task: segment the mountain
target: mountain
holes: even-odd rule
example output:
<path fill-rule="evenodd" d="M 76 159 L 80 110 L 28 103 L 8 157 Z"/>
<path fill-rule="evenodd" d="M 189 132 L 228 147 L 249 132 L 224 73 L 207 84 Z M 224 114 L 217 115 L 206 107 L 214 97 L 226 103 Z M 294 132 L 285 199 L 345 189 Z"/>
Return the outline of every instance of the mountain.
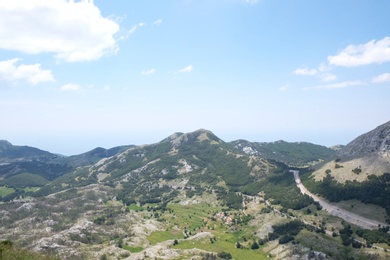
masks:
<path fill-rule="evenodd" d="M 324 197 L 331 202 L 335 202 L 357 200 L 364 203 L 377 205 L 386 210 L 386 222 L 390 223 L 390 143 L 390 121 L 368 132 L 359 136 L 337 152 L 330 158 L 322 164 L 317 165 L 315 170 L 308 179 L 304 181 L 305 186 L 311 191 L 316 193 Z"/>
<path fill-rule="evenodd" d="M 245 140 L 237 140 L 230 143 L 244 152 L 249 155 L 254 155 L 282 162 L 288 165 L 295 166 L 302 166 L 314 163 L 317 163 L 326 159 L 335 153 L 335 150 L 324 146 L 318 145 L 313 144 L 305 142 L 295 142 L 291 143 L 282 140 L 274 142 L 249 142 Z"/>
<path fill-rule="evenodd" d="M 90 151 L 77 155 L 72 155 L 72 156 L 56 158 L 56 159 L 51 162 L 54 163 L 66 164 L 75 168 L 78 167 L 82 166 L 91 165 L 95 163 L 104 158 L 110 157 L 127 149 L 134 146 L 130 145 L 123 145 L 125 146 L 112 147 L 114 148 L 107 149 L 99 147 L 96 148 Z"/>
<path fill-rule="evenodd" d="M 46 162 L 57 158 L 61 156 L 55 154 L 32 147 L 26 146 L 17 146 L 13 145 L 9 142 L 4 140 L 0 140 L 0 163 L 7 163 L 21 161 L 29 161 L 36 160 L 34 161 Z"/>
<path fill-rule="evenodd" d="M 120 147 L 113 150 L 98 148 L 71 159 L 79 166 L 45 183 L 40 189 L 0 187 L 1 202 L 0 231 L 2 238 L 11 240 L 18 246 L 65 259 L 235 259 L 325 259 L 358 259 L 374 253 L 385 259 L 388 255 L 388 251 L 367 248 L 361 249 L 362 243 L 373 244 L 379 241 L 390 245 L 386 230 L 362 230 L 357 227 L 353 229 L 341 219 L 331 217 L 310 197 L 302 194 L 297 187 L 290 169 L 286 164 L 255 154 L 248 154 L 237 144 L 227 143 L 208 130 L 200 129 L 190 133 L 175 133 L 157 143 L 138 146 Z M 357 229 L 363 242 L 355 242 L 353 248 L 351 235 Z M 299 168 L 302 181 L 311 173 L 309 169 Z M 374 245 L 383 249 L 383 243 Z"/>
<path fill-rule="evenodd" d="M 80 168 L 53 181 L 40 191 L 46 194 L 71 186 L 81 186 L 95 183 L 99 183 L 120 189 L 118 196 L 129 205 L 133 202 L 142 203 L 154 201 L 168 201 L 176 196 L 177 190 L 169 187 L 189 188 L 192 193 L 201 192 L 206 188 L 211 190 L 216 189 L 223 193 L 232 192 L 262 178 L 277 168 L 277 164 L 268 161 L 260 157 L 252 157 L 248 156 L 217 137 L 210 131 L 201 129 L 190 133 L 175 133 L 160 142 L 155 144 L 132 147 L 111 157 L 105 158 L 93 165 Z"/>
<path fill-rule="evenodd" d="M 390 121 L 377 127 L 373 130 L 358 137 L 349 143 L 342 149 L 338 151 L 337 156 L 344 158 L 355 158 L 370 157 L 390 159 Z"/>
<path fill-rule="evenodd" d="M 390 121 L 364 134 L 361 135 L 339 150 L 323 164 L 318 165 L 317 169 L 314 173 L 316 180 L 321 180 L 326 176 L 326 172 L 331 172 L 331 176 L 336 180 L 341 183 L 348 181 L 355 181 L 362 182 L 367 180 L 368 176 L 373 175 L 379 176 L 385 173 L 390 173 Z"/>
<path fill-rule="evenodd" d="M 9 141 L 0 140 L 0 186 L 6 185 L 6 186 L 15 188 L 36 187 L 44 186 L 49 181 L 51 181 L 81 166 L 91 165 L 104 158 L 112 156 L 132 146 L 122 146 L 109 149 L 100 148 L 96 148 L 88 152 L 79 155 L 69 156 L 69 157 L 57 155 L 52 153 L 28 146 L 15 146 L 8 142 Z"/>

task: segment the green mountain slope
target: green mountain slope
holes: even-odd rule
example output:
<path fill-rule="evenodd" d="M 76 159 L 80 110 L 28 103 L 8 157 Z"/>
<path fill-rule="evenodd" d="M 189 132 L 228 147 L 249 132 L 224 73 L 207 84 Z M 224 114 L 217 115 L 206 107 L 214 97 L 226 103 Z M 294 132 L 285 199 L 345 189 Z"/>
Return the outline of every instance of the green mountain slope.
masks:
<path fill-rule="evenodd" d="M 318 162 L 326 159 L 335 153 L 335 150 L 328 148 L 324 146 L 313 144 L 305 142 L 297 142 L 291 143 L 280 140 L 280 141 L 265 143 L 267 142 L 249 142 L 245 140 L 239 140 L 231 142 L 233 146 L 249 155 L 254 155 L 262 157 L 268 159 L 279 161 L 292 166 L 301 166 L 306 165 L 313 162 Z"/>

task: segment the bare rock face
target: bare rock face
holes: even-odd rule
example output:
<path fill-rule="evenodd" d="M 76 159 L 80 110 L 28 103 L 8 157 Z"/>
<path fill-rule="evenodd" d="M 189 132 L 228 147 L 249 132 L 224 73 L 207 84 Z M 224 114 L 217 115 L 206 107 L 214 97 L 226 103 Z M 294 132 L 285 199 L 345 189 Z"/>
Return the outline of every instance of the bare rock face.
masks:
<path fill-rule="evenodd" d="M 346 146 L 337 153 L 337 156 L 341 157 L 345 157 L 358 158 L 369 156 L 376 156 L 378 155 L 384 158 L 390 158 L 390 121 L 379 126 L 373 130 L 358 137 L 352 141 Z"/>

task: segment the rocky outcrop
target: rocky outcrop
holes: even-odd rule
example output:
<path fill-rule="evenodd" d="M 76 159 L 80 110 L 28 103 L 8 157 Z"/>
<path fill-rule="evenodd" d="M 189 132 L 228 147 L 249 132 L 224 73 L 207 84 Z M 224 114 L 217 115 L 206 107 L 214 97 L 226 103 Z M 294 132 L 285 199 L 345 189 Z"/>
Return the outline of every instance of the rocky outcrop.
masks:
<path fill-rule="evenodd" d="M 362 135 L 358 137 L 352 141 L 346 146 L 336 153 L 338 157 L 344 157 L 359 158 L 369 156 L 376 156 L 378 155 L 384 158 L 390 158 L 390 121 L 379 126 L 373 130 Z"/>
<path fill-rule="evenodd" d="M 325 177 L 327 171 L 336 180 L 341 183 L 348 181 L 354 181 L 363 182 L 371 175 L 375 175 L 380 176 L 387 172 L 390 172 L 390 121 L 377 127 L 373 130 L 361 135 L 349 143 L 323 164 L 318 166 L 317 170 L 313 174 L 316 180 L 321 180 Z"/>

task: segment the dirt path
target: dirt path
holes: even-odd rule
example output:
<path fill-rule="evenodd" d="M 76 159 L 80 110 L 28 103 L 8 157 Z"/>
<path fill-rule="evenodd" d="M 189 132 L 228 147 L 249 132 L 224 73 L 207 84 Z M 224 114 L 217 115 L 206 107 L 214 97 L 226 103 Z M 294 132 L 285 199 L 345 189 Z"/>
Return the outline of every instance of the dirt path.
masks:
<path fill-rule="evenodd" d="M 374 220 L 363 217 L 345 210 L 331 204 L 327 202 L 322 198 L 314 194 L 307 190 L 307 189 L 302 183 L 299 176 L 299 171 L 291 170 L 290 172 L 294 173 L 294 178 L 297 186 L 300 190 L 302 194 L 306 194 L 311 197 L 321 205 L 324 210 L 335 216 L 337 216 L 352 224 L 359 226 L 364 229 L 374 229 L 379 227 L 377 226 L 387 226 L 387 224 Z"/>

